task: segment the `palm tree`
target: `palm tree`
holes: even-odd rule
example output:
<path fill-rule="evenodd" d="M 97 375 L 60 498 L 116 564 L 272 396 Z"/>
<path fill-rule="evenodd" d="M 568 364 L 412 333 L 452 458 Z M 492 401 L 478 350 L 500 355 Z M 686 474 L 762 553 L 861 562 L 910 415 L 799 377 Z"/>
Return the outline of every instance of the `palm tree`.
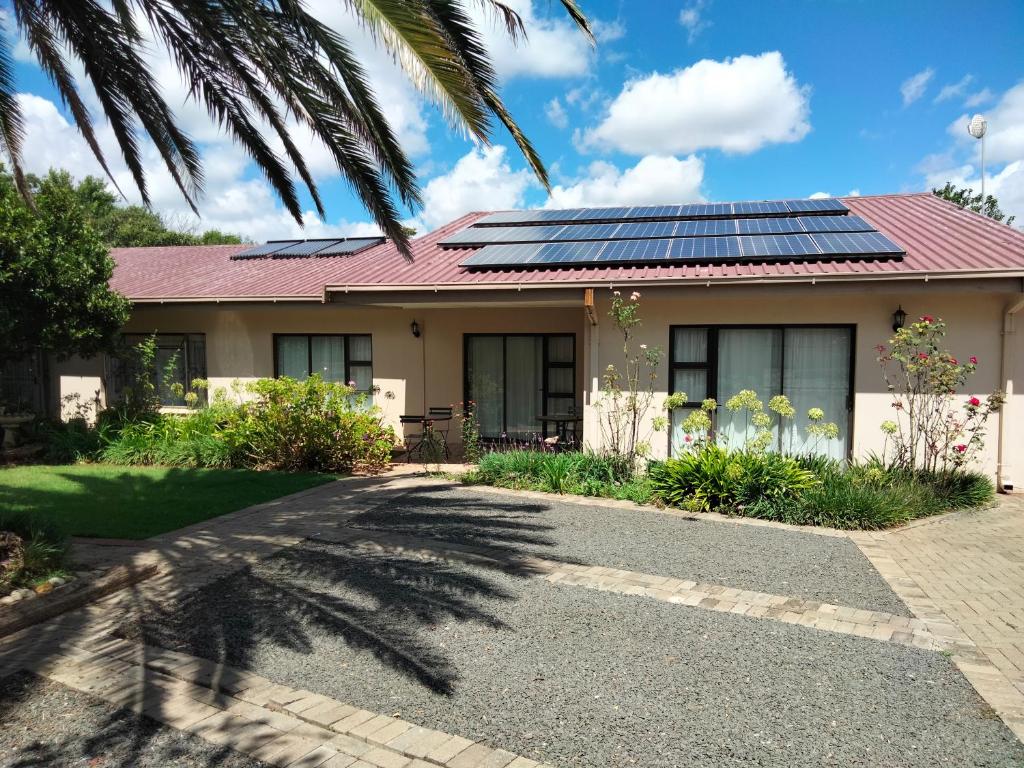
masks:
<path fill-rule="evenodd" d="M 309 14 L 300 0 L 12 0 L 16 24 L 44 71 L 55 85 L 87 144 L 113 181 L 70 64 L 77 63 L 93 87 L 144 203 L 150 204 L 139 148 L 139 133 L 149 137 L 193 212 L 204 181 L 198 148 L 176 122 L 143 55 L 147 42 L 144 27 L 165 46 L 190 85 L 189 97 L 202 101 L 212 118 L 244 147 L 294 218 L 302 223 L 294 173 L 308 190 L 321 217 L 325 208 L 301 150 L 289 135 L 287 116 L 308 127 L 329 149 L 338 168 L 384 232 L 408 255 L 408 239 L 399 222 L 396 198 L 411 208 L 421 204 L 415 172 L 383 113 L 365 71 L 345 39 Z M 450 123 L 487 145 L 496 119 L 508 130 L 540 181 L 548 187 L 547 173 L 539 156 L 501 101 L 493 66 L 463 0 L 340 0 L 399 62 L 418 89 L 439 106 Z M 20 161 L 24 126 L 17 99 L 9 40 L 0 34 L 0 149 L 6 154 L 19 190 L 29 197 Z M 472 0 L 498 16 L 513 41 L 526 34 L 520 17 L 500 0 Z M 574 0 L 559 0 L 572 19 L 593 42 L 589 24 Z M 266 133 L 281 140 L 285 158 L 272 151 Z"/>

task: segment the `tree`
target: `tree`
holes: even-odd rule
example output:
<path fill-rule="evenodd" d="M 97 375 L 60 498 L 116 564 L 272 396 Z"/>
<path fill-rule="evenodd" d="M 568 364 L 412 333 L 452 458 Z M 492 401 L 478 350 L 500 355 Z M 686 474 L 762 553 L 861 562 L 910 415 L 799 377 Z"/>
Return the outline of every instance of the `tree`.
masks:
<path fill-rule="evenodd" d="M 105 245 L 89 224 L 86 211 L 72 191 L 64 187 L 41 186 L 34 198 L 34 207 L 29 206 L 10 183 L 0 183 L 0 363 L 23 358 L 30 351 L 39 348 L 62 357 L 78 354 L 89 356 L 115 347 L 115 340 L 129 313 L 130 301 L 108 288 L 113 266 Z"/>
<path fill-rule="evenodd" d="M 236 244 L 242 242 L 240 237 L 215 230 L 208 230 L 199 234 L 173 228 L 166 223 L 162 216 L 142 206 L 136 205 L 120 206 L 104 180 L 89 175 L 77 183 L 68 171 L 51 169 L 44 177 L 29 175 L 25 178 L 28 188 L 33 196 L 43 192 L 68 192 L 76 198 L 88 222 L 108 247 L 220 244 Z M 0 182 L 10 187 L 14 185 L 13 176 L 3 173 Z"/>
<path fill-rule="evenodd" d="M 322 142 L 373 218 L 404 253 L 410 254 L 395 199 L 412 208 L 422 203 L 415 173 L 379 103 L 365 71 L 346 39 L 308 13 L 298 0 L 73 0 L 11 0 L 15 22 L 34 56 L 59 91 L 78 128 L 109 177 L 110 171 L 94 132 L 75 72 L 79 67 L 95 91 L 133 180 L 147 206 L 150 200 L 137 137 L 140 132 L 152 140 L 175 184 L 194 210 L 204 181 L 200 155 L 165 101 L 145 53 L 155 41 L 164 46 L 190 86 L 190 96 L 204 104 L 211 117 L 249 154 L 297 222 L 303 222 L 294 175 L 306 186 L 321 217 L 325 215 L 320 193 L 286 119 L 294 119 Z M 344 4 L 403 67 L 414 84 L 441 109 L 452 125 L 488 145 L 496 118 L 509 132 L 541 182 L 548 187 L 548 175 L 535 149 L 508 112 L 497 91 L 497 77 L 480 34 L 468 12 L 466 0 L 348 0 Z M 29 196 L 20 158 L 24 126 L 14 81 L 10 37 L 0 35 L 0 146 L 8 155 L 19 191 Z M 471 0 L 497 16 L 514 42 L 526 33 L 521 18 L 501 0 Z M 559 0 L 570 16 L 593 41 L 589 26 L 575 0 Z M 276 140 L 284 148 L 282 157 L 272 147 Z"/>
<path fill-rule="evenodd" d="M 1001 211 L 997 199 L 991 195 L 987 195 L 983 202 L 981 194 L 974 194 L 973 188 L 958 188 L 950 182 L 947 182 L 943 188 L 933 188 L 932 193 L 937 196 L 953 203 L 962 209 L 967 208 L 975 212 L 980 213 L 996 221 L 1011 225 L 1016 217 L 1012 216 L 1008 217 Z"/>

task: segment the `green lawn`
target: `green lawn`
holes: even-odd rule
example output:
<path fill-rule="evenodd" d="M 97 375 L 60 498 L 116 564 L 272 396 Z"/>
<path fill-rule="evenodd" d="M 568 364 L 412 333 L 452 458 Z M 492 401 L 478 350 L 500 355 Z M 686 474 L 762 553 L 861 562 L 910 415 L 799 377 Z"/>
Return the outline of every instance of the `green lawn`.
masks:
<path fill-rule="evenodd" d="M 335 478 L 331 475 L 266 472 L 240 470 L 127 467 L 107 465 L 71 465 L 67 466 L 23 466 L 0 469 L 0 513 L 26 513 L 51 520 L 71 535 L 110 538 L 143 539 L 321 484 Z"/>

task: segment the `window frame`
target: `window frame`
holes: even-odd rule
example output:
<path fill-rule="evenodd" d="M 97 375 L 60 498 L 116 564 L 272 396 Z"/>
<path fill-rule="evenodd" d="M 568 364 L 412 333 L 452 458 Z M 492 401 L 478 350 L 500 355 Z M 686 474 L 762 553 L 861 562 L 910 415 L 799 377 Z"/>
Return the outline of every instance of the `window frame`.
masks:
<path fill-rule="evenodd" d="M 191 385 L 195 378 L 207 379 L 208 375 L 206 332 L 187 332 L 160 331 L 144 332 L 128 331 L 121 334 L 123 340 L 136 339 L 134 342 L 130 342 L 133 346 L 146 339 L 155 337 L 157 350 L 161 348 L 160 341 L 161 337 L 182 337 L 182 343 L 180 349 L 183 354 L 183 362 L 186 380 L 182 382 L 184 394 L 193 393 L 197 394 L 201 401 L 205 401 L 206 395 L 205 391 L 196 392 Z M 202 375 L 193 377 L 189 374 L 196 369 L 191 358 L 191 347 L 193 339 L 201 339 L 203 347 Z M 163 410 L 186 409 L 189 405 L 177 404 L 166 404 L 161 401 L 159 408 Z M 116 398 L 121 397 L 121 387 L 111 387 L 111 394 Z M 116 371 L 110 374 L 115 380 L 121 376 L 120 372 Z M 114 356 L 113 360 L 118 365 L 122 365 L 124 361 Z M 163 396 L 158 386 L 157 393 L 158 397 Z M 154 360 L 154 368 L 158 367 Z"/>
<path fill-rule="evenodd" d="M 370 390 L 357 390 L 357 392 L 369 395 L 373 394 L 373 345 L 372 334 L 368 333 L 272 333 L 272 340 L 274 378 L 280 378 L 278 338 L 305 338 L 307 342 L 307 380 L 312 374 L 313 338 L 331 337 L 344 339 L 344 379 L 342 383 L 347 384 L 351 380 L 351 365 L 370 367 Z M 370 340 L 370 360 L 352 359 L 349 352 L 350 348 L 349 337 L 364 337 Z"/>
<path fill-rule="evenodd" d="M 544 332 L 540 333 L 520 332 L 507 333 L 491 332 L 481 333 L 463 333 L 463 401 L 467 402 L 472 399 L 470 390 L 469 361 L 470 339 L 475 338 L 502 338 L 502 371 L 503 391 L 502 414 L 502 432 L 507 434 L 508 420 L 508 389 L 503 385 L 507 379 L 507 338 L 542 338 L 542 384 L 541 395 L 542 415 L 548 415 L 548 399 L 553 398 L 572 398 L 574 409 L 578 411 L 579 406 L 578 387 L 577 333 L 573 332 Z M 573 393 L 552 392 L 549 387 L 549 368 L 567 368 L 573 370 Z M 569 337 L 572 341 L 572 363 L 550 361 L 549 340 L 555 337 Z M 537 431 L 547 438 L 550 426 L 544 422 Z M 495 438 L 481 437 L 484 442 L 501 439 Z"/>
<path fill-rule="evenodd" d="M 707 396 L 718 401 L 718 367 L 719 331 L 724 330 L 779 330 L 781 337 L 781 359 L 780 380 L 781 390 L 785 390 L 786 373 L 785 358 L 786 329 L 819 329 L 846 330 L 849 334 L 849 365 L 847 389 L 847 423 L 845 452 L 847 459 L 852 458 L 853 444 L 853 427 L 855 420 L 855 389 L 857 334 L 857 325 L 853 323 L 791 323 L 787 324 L 769 323 L 715 324 L 693 323 L 689 324 L 673 324 L 669 326 L 669 395 L 675 394 L 674 382 L 676 370 L 706 370 Z M 676 329 L 701 329 L 707 329 L 707 350 L 706 361 L 702 363 L 692 363 L 675 361 L 674 333 Z M 669 414 L 670 425 L 668 431 L 668 456 L 672 456 L 672 441 L 671 414 Z M 701 402 L 688 402 L 679 408 L 700 408 Z M 713 425 L 717 420 L 717 412 L 713 417 Z M 719 408 L 724 405 L 719 401 Z"/>

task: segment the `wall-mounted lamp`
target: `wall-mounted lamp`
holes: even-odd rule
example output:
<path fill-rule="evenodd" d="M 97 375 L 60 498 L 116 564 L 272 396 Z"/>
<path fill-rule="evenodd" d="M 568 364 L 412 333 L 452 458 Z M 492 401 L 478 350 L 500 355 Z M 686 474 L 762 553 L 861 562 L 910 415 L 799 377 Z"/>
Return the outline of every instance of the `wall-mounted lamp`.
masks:
<path fill-rule="evenodd" d="M 892 328 L 894 332 L 899 330 L 904 327 L 907 315 L 900 305 L 897 310 L 893 314 L 893 319 Z"/>
<path fill-rule="evenodd" d="M 410 327 L 412 334 L 415 338 L 419 338 L 421 335 L 421 330 L 419 325 L 417 321 L 413 320 Z"/>

